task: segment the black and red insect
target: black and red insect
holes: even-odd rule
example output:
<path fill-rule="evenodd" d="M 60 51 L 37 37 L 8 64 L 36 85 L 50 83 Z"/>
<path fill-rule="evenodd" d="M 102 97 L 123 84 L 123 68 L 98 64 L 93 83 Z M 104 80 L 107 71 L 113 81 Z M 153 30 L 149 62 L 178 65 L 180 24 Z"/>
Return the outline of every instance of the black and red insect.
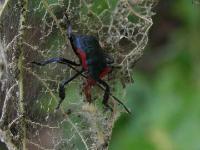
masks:
<path fill-rule="evenodd" d="M 70 41 L 73 50 L 78 57 L 80 63 L 77 63 L 73 61 L 65 59 L 66 58 L 52 58 L 42 62 L 31 62 L 37 65 L 43 66 L 50 63 L 59 63 L 69 65 L 67 66 L 81 67 L 82 69 L 68 79 L 61 82 L 59 86 L 59 94 L 60 100 L 56 108 L 58 110 L 65 97 L 65 91 L 64 86 L 66 85 L 80 75 L 86 74 L 87 81 L 84 87 L 84 92 L 87 100 L 90 104 L 92 102 L 91 98 L 91 94 L 90 91 L 91 87 L 98 83 L 99 84 L 104 87 L 105 90 L 102 103 L 103 103 L 105 107 L 109 108 L 112 112 L 113 109 L 108 105 L 108 101 L 110 93 L 110 88 L 108 84 L 103 80 L 102 80 L 111 70 L 111 65 L 114 61 L 112 57 L 105 53 L 101 47 L 96 37 L 89 35 L 84 35 L 76 34 L 72 32 L 72 26 L 66 14 L 65 17 L 66 21 L 67 19 L 67 35 Z M 121 104 L 125 107 L 126 111 L 129 113 L 129 111 L 123 104 L 121 101 L 117 100 Z"/>

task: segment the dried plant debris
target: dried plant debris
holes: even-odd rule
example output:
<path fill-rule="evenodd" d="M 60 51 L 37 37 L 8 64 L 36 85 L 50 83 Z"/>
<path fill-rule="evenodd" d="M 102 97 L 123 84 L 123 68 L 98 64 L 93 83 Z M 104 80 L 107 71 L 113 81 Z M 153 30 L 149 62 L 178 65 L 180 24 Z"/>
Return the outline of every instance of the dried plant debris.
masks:
<path fill-rule="evenodd" d="M 7 0 L 0 14 L 0 91 L 0 113 L 1 117 L 0 122 L 0 141 L 5 142 L 9 149 L 24 149 L 26 146 L 28 149 L 53 150 L 79 149 L 94 150 L 108 149 L 114 123 L 123 110 L 121 106 L 111 98 L 109 103 L 115 109 L 112 113 L 104 110 L 101 103 L 103 92 L 100 88 L 96 87 L 92 89 L 92 97 L 93 101 L 90 105 L 85 102 L 85 97 L 82 93 L 82 85 L 85 79 L 81 77 L 73 81 L 70 85 L 66 87 L 66 97 L 61 107 L 61 109 L 55 112 L 54 109 L 59 99 L 57 91 L 60 81 L 73 75 L 75 71 L 61 64 L 53 64 L 42 67 L 36 67 L 29 62 L 34 61 L 38 61 L 53 57 L 63 57 L 72 60 L 78 60 L 72 49 L 66 36 L 66 23 L 63 14 L 67 13 L 73 25 L 73 31 L 83 34 L 88 34 L 96 36 L 99 40 L 101 45 L 106 53 L 112 55 L 115 60 L 114 69 L 106 80 L 112 88 L 112 92 L 122 100 L 126 90 L 122 90 L 127 83 L 132 81 L 132 72 L 133 66 L 142 55 L 144 49 L 148 41 L 148 34 L 149 30 L 152 25 L 152 9 L 156 2 L 152 0 L 93 0 L 36 0 L 32 1 L 28 0 Z"/>

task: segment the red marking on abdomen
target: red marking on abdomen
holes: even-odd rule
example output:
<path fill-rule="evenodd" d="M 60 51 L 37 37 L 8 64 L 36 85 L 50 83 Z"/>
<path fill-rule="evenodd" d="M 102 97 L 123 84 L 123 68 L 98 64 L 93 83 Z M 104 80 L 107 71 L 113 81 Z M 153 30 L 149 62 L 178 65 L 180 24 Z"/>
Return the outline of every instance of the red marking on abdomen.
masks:
<path fill-rule="evenodd" d="M 78 53 L 81 59 L 82 63 L 82 67 L 86 70 L 88 70 L 88 66 L 86 60 L 86 53 L 80 49 L 77 49 L 77 53 Z"/>
<path fill-rule="evenodd" d="M 111 68 L 109 67 L 107 67 L 103 69 L 99 76 L 101 78 L 102 78 L 106 75 L 111 71 Z"/>

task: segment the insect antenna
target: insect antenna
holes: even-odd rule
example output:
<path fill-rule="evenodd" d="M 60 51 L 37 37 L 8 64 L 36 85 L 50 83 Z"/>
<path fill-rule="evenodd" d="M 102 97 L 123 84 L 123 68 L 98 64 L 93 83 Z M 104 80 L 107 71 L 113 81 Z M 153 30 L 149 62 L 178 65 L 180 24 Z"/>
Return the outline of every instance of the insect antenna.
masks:
<path fill-rule="evenodd" d="M 68 15 L 65 11 L 64 16 L 64 18 L 62 18 L 66 21 L 67 25 L 67 34 L 69 38 L 71 37 L 72 29 L 71 23 L 69 19 Z"/>

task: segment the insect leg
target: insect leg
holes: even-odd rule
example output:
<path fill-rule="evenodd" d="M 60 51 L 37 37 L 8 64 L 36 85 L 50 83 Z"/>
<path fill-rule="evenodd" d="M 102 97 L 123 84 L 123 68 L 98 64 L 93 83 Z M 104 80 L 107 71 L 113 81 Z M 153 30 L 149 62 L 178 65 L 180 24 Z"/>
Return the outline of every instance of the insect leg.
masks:
<path fill-rule="evenodd" d="M 109 94 L 113 99 L 114 100 L 118 102 L 118 103 L 122 105 L 127 112 L 127 113 L 131 114 L 131 112 L 121 100 L 120 100 L 111 93 Z M 80 72 L 74 67 L 69 65 L 70 69 L 71 68 L 77 72 Z M 100 84 L 96 84 L 103 90 L 105 90 L 103 86 L 99 83 Z M 87 79 L 89 78 L 86 76 L 87 75 L 82 74 L 81 75 L 81 76 Z"/>
<path fill-rule="evenodd" d="M 82 71 L 78 72 L 73 76 L 68 79 L 61 82 L 59 86 L 59 93 L 60 101 L 59 101 L 57 106 L 56 109 L 56 110 L 60 108 L 60 106 L 63 101 L 65 97 L 65 90 L 64 86 L 66 85 L 77 77 L 81 74 L 83 73 L 83 69 Z"/>
<path fill-rule="evenodd" d="M 90 94 L 91 87 L 97 82 L 95 80 L 91 79 L 87 79 L 86 85 L 84 87 L 84 91 L 86 98 L 86 99 L 90 104 L 92 102 L 91 97 L 91 92 Z"/>
<path fill-rule="evenodd" d="M 112 106 L 111 108 L 108 104 L 108 101 L 110 93 L 110 88 L 108 84 L 104 81 L 100 79 L 98 79 L 98 81 L 101 85 L 105 87 L 105 92 L 103 98 L 103 102 L 102 103 L 108 108 L 112 111 L 113 111 Z"/>
<path fill-rule="evenodd" d="M 50 63 L 54 63 L 69 64 L 75 66 L 80 66 L 80 64 L 77 64 L 77 63 L 70 60 L 68 60 L 64 58 L 51 58 L 45 61 L 39 62 L 34 62 L 36 61 L 30 62 L 37 65 L 44 66 Z"/>

